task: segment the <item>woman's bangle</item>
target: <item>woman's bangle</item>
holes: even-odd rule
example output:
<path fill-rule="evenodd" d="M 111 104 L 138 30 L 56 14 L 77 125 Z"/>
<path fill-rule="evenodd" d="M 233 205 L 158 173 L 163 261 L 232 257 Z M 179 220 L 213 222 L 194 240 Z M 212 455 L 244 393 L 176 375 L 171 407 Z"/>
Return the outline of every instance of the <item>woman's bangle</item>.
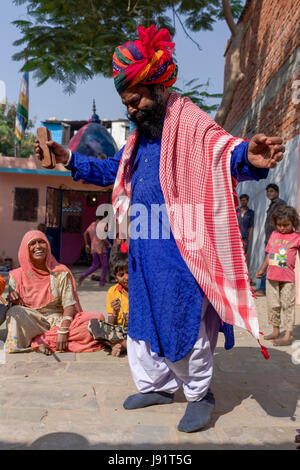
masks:
<path fill-rule="evenodd" d="M 70 332 L 68 331 L 64 331 L 58 330 L 57 334 L 66 335 Z"/>
<path fill-rule="evenodd" d="M 69 331 L 69 327 L 67 326 L 60 326 L 58 330 L 58 333 L 63 334 L 67 334 Z"/>
<path fill-rule="evenodd" d="M 73 319 L 73 317 L 71 316 L 63 316 L 62 318 L 62 322 L 64 320 L 68 320 L 72 321 Z"/>

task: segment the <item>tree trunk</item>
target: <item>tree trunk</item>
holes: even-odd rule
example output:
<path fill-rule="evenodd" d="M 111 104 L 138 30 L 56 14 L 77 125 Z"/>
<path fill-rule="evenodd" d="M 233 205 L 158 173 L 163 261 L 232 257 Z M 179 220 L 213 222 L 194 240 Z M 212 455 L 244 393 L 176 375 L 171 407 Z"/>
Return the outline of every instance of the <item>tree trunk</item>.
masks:
<path fill-rule="evenodd" d="M 231 43 L 230 47 L 231 51 L 231 55 L 229 65 L 228 64 L 229 71 L 227 71 L 225 67 L 224 80 L 224 88 L 222 101 L 216 115 L 215 120 L 219 125 L 223 126 L 230 110 L 234 93 L 240 81 L 244 78 L 244 74 L 241 69 L 240 50 L 243 37 L 243 24 L 235 24 L 231 12 L 228 0 L 222 0 L 225 19 L 232 33 Z"/>

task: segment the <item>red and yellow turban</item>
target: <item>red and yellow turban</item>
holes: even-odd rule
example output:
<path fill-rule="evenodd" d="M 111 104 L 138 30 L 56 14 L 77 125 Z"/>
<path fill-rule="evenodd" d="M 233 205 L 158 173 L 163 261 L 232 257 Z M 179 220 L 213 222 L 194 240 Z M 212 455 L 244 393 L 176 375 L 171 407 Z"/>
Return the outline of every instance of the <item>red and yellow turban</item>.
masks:
<path fill-rule="evenodd" d="M 175 43 L 171 42 L 171 37 L 169 31 L 165 29 L 158 30 L 156 26 L 152 25 L 148 28 L 141 26 L 137 28 L 139 39 L 132 42 L 130 41 L 116 48 L 113 57 L 113 75 L 116 88 L 119 94 L 120 94 L 128 88 L 138 85 L 162 84 L 166 87 L 172 86 L 175 82 L 177 78 L 178 68 L 171 57 L 174 51 Z"/>

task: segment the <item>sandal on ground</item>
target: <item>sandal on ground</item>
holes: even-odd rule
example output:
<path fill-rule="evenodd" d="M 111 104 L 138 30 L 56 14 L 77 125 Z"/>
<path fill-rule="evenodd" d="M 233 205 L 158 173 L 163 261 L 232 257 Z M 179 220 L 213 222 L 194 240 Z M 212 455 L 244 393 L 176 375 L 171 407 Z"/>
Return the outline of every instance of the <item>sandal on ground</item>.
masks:
<path fill-rule="evenodd" d="M 255 296 L 257 297 L 261 297 L 266 295 L 265 292 L 264 292 L 260 290 L 256 291 L 255 292 Z"/>

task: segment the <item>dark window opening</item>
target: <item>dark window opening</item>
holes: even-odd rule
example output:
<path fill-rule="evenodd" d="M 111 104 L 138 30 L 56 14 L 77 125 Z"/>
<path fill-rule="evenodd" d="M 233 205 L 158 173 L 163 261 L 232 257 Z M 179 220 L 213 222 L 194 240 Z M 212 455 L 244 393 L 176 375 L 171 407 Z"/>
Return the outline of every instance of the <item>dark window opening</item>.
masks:
<path fill-rule="evenodd" d="M 14 203 L 13 220 L 18 221 L 27 221 L 32 222 L 37 221 L 38 211 L 38 189 L 34 188 L 15 188 L 14 193 Z"/>

